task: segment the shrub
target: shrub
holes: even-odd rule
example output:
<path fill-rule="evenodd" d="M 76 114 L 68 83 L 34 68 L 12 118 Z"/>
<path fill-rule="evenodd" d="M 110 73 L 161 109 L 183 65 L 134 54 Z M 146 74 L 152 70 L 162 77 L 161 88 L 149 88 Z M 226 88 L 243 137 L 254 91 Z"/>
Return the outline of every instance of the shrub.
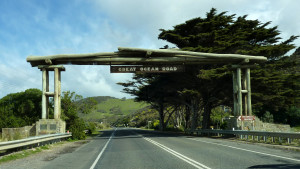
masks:
<path fill-rule="evenodd" d="M 159 130 L 160 122 L 159 120 L 155 120 L 153 123 L 153 129 L 158 130 Z"/>
<path fill-rule="evenodd" d="M 96 124 L 93 122 L 89 122 L 87 128 L 88 126 L 87 130 L 88 128 L 89 134 L 90 134 L 94 133 L 96 130 Z"/>
<path fill-rule="evenodd" d="M 86 127 L 84 121 L 81 119 L 78 118 L 76 119 L 72 122 L 70 126 L 70 130 L 72 133 L 72 139 L 79 140 L 81 140 L 86 138 L 85 132 L 84 131 Z"/>

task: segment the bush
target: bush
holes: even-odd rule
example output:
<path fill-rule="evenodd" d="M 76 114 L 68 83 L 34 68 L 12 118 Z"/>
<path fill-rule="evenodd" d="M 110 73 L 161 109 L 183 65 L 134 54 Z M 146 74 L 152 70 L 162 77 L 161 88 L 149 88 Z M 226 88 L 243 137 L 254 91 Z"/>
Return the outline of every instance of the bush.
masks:
<path fill-rule="evenodd" d="M 93 122 L 89 122 L 87 128 L 88 126 L 87 130 L 88 128 L 89 134 L 95 133 L 93 132 L 96 132 L 96 124 Z"/>
<path fill-rule="evenodd" d="M 224 130 L 228 129 L 228 125 L 226 121 L 225 120 L 222 124 L 221 122 L 220 129 Z"/>
<path fill-rule="evenodd" d="M 153 129 L 158 130 L 159 130 L 160 122 L 159 120 L 155 120 L 153 123 Z"/>
<path fill-rule="evenodd" d="M 72 139 L 78 140 L 82 140 L 86 138 L 86 136 L 84 131 L 86 127 L 84 122 L 83 119 L 80 119 L 78 118 L 76 119 L 72 122 L 70 126 L 70 130 L 72 133 Z"/>

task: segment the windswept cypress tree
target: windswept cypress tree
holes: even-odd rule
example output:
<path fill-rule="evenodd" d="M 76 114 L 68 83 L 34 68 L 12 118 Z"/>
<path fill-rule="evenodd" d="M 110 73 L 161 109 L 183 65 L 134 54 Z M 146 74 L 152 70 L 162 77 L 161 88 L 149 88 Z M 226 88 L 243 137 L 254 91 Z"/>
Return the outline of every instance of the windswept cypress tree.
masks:
<path fill-rule="evenodd" d="M 213 8 L 206 14 L 206 18 L 196 18 L 189 20 L 182 24 L 177 25 L 171 30 L 166 30 L 162 29 L 159 35 L 159 39 L 165 40 L 176 45 L 180 49 L 200 52 L 217 53 L 248 54 L 246 55 L 261 55 L 266 57 L 270 60 L 254 72 L 253 76 L 254 82 L 252 83 L 254 96 L 259 96 L 264 99 L 257 99 L 255 107 L 257 111 L 259 106 L 271 107 L 277 104 L 281 106 L 293 97 L 297 97 L 297 93 L 291 94 L 294 88 L 298 86 L 298 82 L 293 82 L 294 85 L 286 85 L 294 79 L 288 74 L 283 74 L 276 69 L 281 65 L 273 66 L 280 59 L 289 51 L 296 47 L 292 43 L 299 36 L 292 36 L 288 39 L 280 42 L 281 38 L 280 33 L 276 26 L 270 27 L 271 22 L 263 23 L 257 20 L 248 20 L 247 15 L 241 16 L 236 18 L 236 15 L 227 15 L 227 11 L 217 14 L 217 9 Z M 203 128 L 209 128 L 210 124 L 210 115 L 212 106 L 222 102 L 216 100 L 223 100 L 223 104 L 226 99 L 224 95 L 231 96 L 232 90 L 228 88 L 228 83 L 231 83 L 227 76 L 224 80 L 224 76 L 219 76 L 229 71 L 227 69 L 222 72 L 218 72 L 219 78 L 215 78 L 218 74 L 211 74 L 218 65 L 204 66 L 201 69 L 202 74 L 208 74 L 204 72 L 210 72 L 208 76 L 204 77 L 200 74 L 198 77 L 204 87 L 201 93 L 205 104 L 203 118 Z M 220 89 L 227 89 L 228 93 L 216 93 L 215 91 L 225 91 Z M 218 83 L 221 77 L 223 78 L 223 83 Z M 289 105 L 297 101 L 291 101 L 286 105 Z M 272 110 L 273 114 L 280 110 L 275 108 L 276 112 Z M 269 72 L 269 75 L 264 74 L 264 72 Z M 275 91 L 282 91 L 280 92 L 273 92 Z M 231 100 L 233 98 L 227 97 Z M 258 110 L 260 111 L 267 111 L 265 110 Z M 254 100 L 258 97 L 254 97 Z M 281 110 L 286 111 L 287 109 Z M 277 122 L 282 122 L 278 120 Z"/>
<path fill-rule="evenodd" d="M 236 15 L 227 15 L 227 12 L 217 13 L 217 9 L 213 8 L 207 13 L 205 18 L 200 17 L 189 20 L 184 23 L 175 26 L 170 30 L 160 29 L 159 39 L 165 40 L 175 45 L 180 49 L 199 52 L 216 53 L 223 53 L 255 55 L 261 55 L 268 58 L 268 62 L 260 65 L 252 74 L 252 80 L 254 111 L 258 116 L 262 116 L 266 111 L 270 111 L 274 116 L 276 122 L 288 122 L 288 118 L 286 121 L 280 121 L 280 117 L 279 112 L 286 112 L 291 106 L 295 106 L 299 108 L 299 92 L 294 92 L 299 90 L 299 81 L 296 80 L 299 76 L 299 69 L 293 67 L 299 67 L 293 59 L 298 58 L 294 55 L 288 59 L 283 56 L 296 46 L 292 42 L 299 36 L 292 36 L 286 40 L 281 41 L 280 32 L 276 26 L 270 27 L 271 22 L 263 23 L 257 20 L 248 20 L 247 15 L 236 17 Z M 196 91 L 188 93 L 197 93 L 198 98 L 192 97 L 186 97 L 184 98 L 197 99 L 201 101 L 200 105 L 204 108 L 202 128 L 209 128 L 211 109 L 221 104 L 225 105 L 232 106 L 232 76 L 228 66 L 218 65 L 204 65 L 193 68 L 189 68 L 185 77 L 175 76 L 172 81 L 178 82 L 176 86 L 163 86 L 169 83 L 161 83 L 160 88 L 175 87 L 174 90 L 181 94 L 184 91 Z M 127 88 L 127 92 L 133 91 L 148 92 L 142 88 L 154 85 L 150 82 L 145 85 L 134 86 L 134 82 L 123 84 L 126 87 L 135 87 L 134 90 Z M 160 76 L 150 76 L 154 79 L 156 86 L 160 80 L 165 80 Z M 178 99 L 183 99 L 180 95 L 176 95 Z M 140 81 L 137 75 L 135 81 Z M 295 55 L 299 54 L 299 48 Z M 138 99 L 141 95 L 136 95 Z M 180 100 L 179 103 L 185 100 Z"/>

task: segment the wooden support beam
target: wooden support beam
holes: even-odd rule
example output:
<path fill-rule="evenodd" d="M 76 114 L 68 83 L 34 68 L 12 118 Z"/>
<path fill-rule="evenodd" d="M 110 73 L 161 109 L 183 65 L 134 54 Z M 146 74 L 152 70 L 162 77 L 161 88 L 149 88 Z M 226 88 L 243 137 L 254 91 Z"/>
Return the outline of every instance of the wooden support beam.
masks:
<path fill-rule="evenodd" d="M 47 84 L 47 72 L 49 72 L 45 69 L 42 69 L 42 119 L 46 119 L 47 109 L 47 100 L 46 102 L 47 98 L 45 93 L 46 93 L 47 86 L 46 88 Z"/>
<path fill-rule="evenodd" d="M 238 114 L 241 115 L 242 115 L 242 109 L 243 111 L 242 106 L 242 94 L 241 89 L 242 91 L 241 78 L 241 68 L 237 68 L 237 84 L 238 88 L 237 95 L 237 102 L 238 102 L 237 106 Z"/>
<path fill-rule="evenodd" d="M 246 110 L 248 110 L 247 103 L 247 95 L 248 91 L 246 90 L 247 88 L 246 77 L 245 73 L 246 75 L 246 72 L 243 72 L 242 77 L 242 86 L 243 84 L 242 89 L 244 89 L 240 92 L 245 93 L 247 93 L 241 97 L 243 97 L 244 110 L 243 108 L 244 111 L 245 112 L 243 112 L 246 117 L 248 115 L 248 111 Z"/>
<path fill-rule="evenodd" d="M 233 105 L 234 107 L 233 108 L 234 116 L 238 116 L 237 109 L 237 103 L 238 105 L 237 100 L 237 79 L 236 75 L 237 77 L 236 73 L 237 75 L 236 71 L 233 71 L 232 75 L 233 73 L 233 101 L 234 105 Z"/>
<path fill-rule="evenodd" d="M 49 119 L 49 97 L 46 95 L 46 118 Z M 49 91 L 49 71 L 46 71 L 46 93 L 44 94 L 47 94 Z"/>
<path fill-rule="evenodd" d="M 58 78 L 58 119 L 62 118 L 61 117 L 61 72 L 59 69 Z"/>
<path fill-rule="evenodd" d="M 45 95 L 49 97 L 54 97 L 55 95 L 55 93 L 53 92 L 46 92 Z"/>
<path fill-rule="evenodd" d="M 251 97 L 251 90 L 250 75 L 250 68 L 247 68 L 246 71 L 246 75 L 247 89 L 248 93 L 247 94 L 247 98 L 248 114 L 250 116 L 252 116 L 252 112 Z"/>
<path fill-rule="evenodd" d="M 54 68 L 54 91 L 55 89 L 54 94 L 54 119 L 58 119 L 59 105 L 59 101 L 58 97 L 59 91 L 59 70 L 58 68 Z"/>
<path fill-rule="evenodd" d="M 65 71 L 65 67 L 62 65 L 40 65 L 39 64 L 38 69 L 44 70 L 42 69 L 45 69 L 49 71 L 54 71 L 55 68 L 57 68 L 61 71 Z"/>
<path fill-rule="evenodd" d="M 237 68 L 255 68 L 256 66 L 256 64 L 252 64 L 248 65 L 234 65 L 230 66 L 233 67 L 231 68 L 235 70 Z"/>

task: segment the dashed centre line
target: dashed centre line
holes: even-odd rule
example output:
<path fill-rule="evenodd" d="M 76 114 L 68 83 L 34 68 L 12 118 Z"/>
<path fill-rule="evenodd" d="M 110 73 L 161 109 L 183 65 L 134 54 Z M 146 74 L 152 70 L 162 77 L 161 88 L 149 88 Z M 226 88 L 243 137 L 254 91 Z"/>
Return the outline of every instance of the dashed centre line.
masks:
<path fill-rule="evenodd" d="M 171 154 L 188 163 L 199 169 L 210 169 L 210 168 L 186 156 L 177 152 L 176 151 L 169 148 L 168 147 L 161 144 L 149 138 L 143 137 L 144 139 L 153 144 L 157 146 Z"/>

